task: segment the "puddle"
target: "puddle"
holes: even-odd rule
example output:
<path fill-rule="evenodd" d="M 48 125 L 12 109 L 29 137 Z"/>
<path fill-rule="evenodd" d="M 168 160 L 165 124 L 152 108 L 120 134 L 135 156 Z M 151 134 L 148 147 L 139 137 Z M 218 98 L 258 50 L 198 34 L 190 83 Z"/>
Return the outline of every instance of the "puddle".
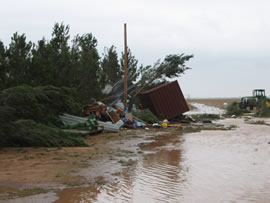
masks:
<path fill-rule="evenodd" d="M 14 199 L 10 200 L 3 200 L 3 203 L 38 203 L 36 202 L 43 203 L 50 203 L 58 199 L 58 198 L 54 192 L 48 192 L 50 193 L 42 194 L 34 195 L 21 198 Z"/>
<path fill-rule="evenodd" d="M 228 125 L 238 125 L 237 129 L 229 131 L 205 131 L 178 136 L 161 136 L 156 141 L 148 145 L 143 145 L 142 150 L 151 151 L 156 153 L 145 154 L 141 160 L 137 161 L 135 166 L 129 168 L 121 174 L 121 178 L 115 183 L 93 188 L 71 189 L 65 190 L 59 194 L 60 198 L 56 203 L 67 202 L 251 202 L 270 202 L 270 145 L 269 126 L 245 124 L 243 119 L 229 119 L 219 122 Z"/>
<path fill-rule="evenodd" d="M 226 113 L 226 111 L 222 109 L 212 106 L 209 106 L 204 104 L 193 102 L 192 101 L 191 105 L 197 108 L 188 112 L 184 113 L 184 115 L 190 115 L 207 114 L 216 114 L 221 115 Z"/>
<path fill-rule="evenodd" d="M 254 125 L 245 123 L 244 119 L 228 119 L 217 121 L 217 122 L 224 125 L 237 125 L 237 129 L 226 131 L 204 131 L 182 135 L 163 135 L 156 137 L 140 146 L 141 156 L 128 167 L 119 167 L 120 164 L 118 160 L 111 160 L 108 158 L 97 162 L 97 168 L 101 170 L 92 170 L 88 168 L 87 176 L 91 177 L 100 174 L 108 173 L 114 181 L 111 183 L 102 183 L 91 186 L 64 189 L 58 193 L 58 200 L 50 199 L 52 202 L 59 203 L 79 202 L 83 203 L 88 202 L 178 202 L 270 202 L 270 126 L 264 125 Z M 131 141 L 123 144 L 112 143 L 117 150 L 122 145 L 125 152 L 137 150 L 138 146 L 134 148 Z M 33 199 L 46 201 L 46 196 L 39 196 L 40 199 Z M 51 195 L 55 199 L 55 193 Z"/>

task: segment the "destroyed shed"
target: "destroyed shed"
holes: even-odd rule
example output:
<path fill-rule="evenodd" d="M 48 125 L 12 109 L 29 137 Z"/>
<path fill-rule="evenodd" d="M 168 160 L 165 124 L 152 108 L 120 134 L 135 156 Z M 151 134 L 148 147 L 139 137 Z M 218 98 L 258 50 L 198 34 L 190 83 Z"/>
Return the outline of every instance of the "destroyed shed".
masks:
<path fill-rule="evenodd" d="M 147 108 L 151 110 L 159 119 L 169 119 L 169 120 L 182 115 L 185 112 L 189 111 L 189 109 L 185 99 L 179 85 L 177 81 L 172 81 L 174 82 L 169 82 L 161 85 L 154 88 L 141 93 L 139 96 L 143 108 Z"/>

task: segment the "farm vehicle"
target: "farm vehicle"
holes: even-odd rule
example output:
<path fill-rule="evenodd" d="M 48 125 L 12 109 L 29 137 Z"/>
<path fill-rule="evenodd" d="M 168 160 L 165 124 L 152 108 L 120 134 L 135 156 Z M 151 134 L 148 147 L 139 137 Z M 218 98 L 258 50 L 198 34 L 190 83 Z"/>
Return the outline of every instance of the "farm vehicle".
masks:
<path fill-rule="evenodd" d="M 253 107 L 258 107 L 259 103 L 262 103 L 260 102 L 266 103 L 266 105 L 269 109 L 270 107 L 270 99 L 266 97 L 264 89 L 256 89 L 254 90 L 253 91 L 253 96 L 243 97 L 242 98 L 241 97 L 240 108 L 244 109 L 248 109 L 252 110 L 255 108 Z"/>

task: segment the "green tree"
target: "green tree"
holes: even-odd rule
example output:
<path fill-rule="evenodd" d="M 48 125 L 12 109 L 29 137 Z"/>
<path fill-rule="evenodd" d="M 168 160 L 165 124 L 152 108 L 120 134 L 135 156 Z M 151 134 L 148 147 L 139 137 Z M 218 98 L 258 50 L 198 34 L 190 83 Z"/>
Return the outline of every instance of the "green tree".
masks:
<path fill-rule="evenodd" d="M 96 48 L 97 44 L 97 41 L 95 37 L 93 37 L 91 33 L 89 33 L 82 36 L 77 35 L 73 41 L 72 53 L 73 67 L 72 75 L 73 79 L 73 84 L 78 90 L 79 97 L 82 98 L 81 102 L 86 104 L 90 102 L 90 98 L 99 98 L 101 94 L 101 89 L 99 81 L 100 81 L 100 74 L 101 70 L 99 62 L 100 56 L 99 58 L 98 52 Z"/>
<path fill-rule="evenodd" d="M 0 90 L 4 89 L 6 84 L 7 76 L 7 63 L 6 56 L 7 58 L 6 51 L 6 50 L 2 41 L 0 41 Z"/>
<path fill-rule="evenodd" d="M 7 83 L 8 87 L 15 86 L 22 84 L 28 84 L 29 82 L 29 73 L 31 58 L 31 54 L 32 42 L 26 42 L 26 38 L 25 34 L 19 35 L 16 31 L 11 38 L 11 42 L 7 51 L 8 62 L 7 66 L 7 73 L 8 79 Z"/>
<path fill-rule="evenodd" d="M 133 82 L 135 82 L 137 79 L 139 75 L 138 69 L 143 67 L 141 66 L 142 67 L 138 67 L 138 60 L 134 57 L 136 56 L 132 55 L 130 48 L 128 48 L 127 52 L 128 64 L 127 62 L 128 66 L 128 73 L 129 79 Z M 124 56 L 125 56 L 123 52 L 122 51 L 122 56 L 120 60 L 121 69 L 122 73 L 123 76 L 124 73 Z"/>
<path fill-rule="evenodd" d="M 43 38 L 43 39 L 38 41 L 37 45 L 32 49 L 32 60 L 30 74 L 31 82 L 30 84 L 34 86 L 53 84 L 55 84 L 55 82 L 53 76 L 53 67 L 55 67 L 53 63 L 53 59 L 50 44 Z"/>
<path fill-rule="evenodd" d="M 31 85 L 46 85 L 48 84 L 60 87 L 63 86 L 71 86 L 70 83 L 69 76 L 73 74 L 71 74 L 72 67 L 71 54 L 71 49 L 68 45 L 69 37 L 70 39 L 69 32 L 69 26 L 67 25 L 56 23 L 53 28 L 51 41 L 46 41 L 44 38 L 38 42 L 32 51 L 32 56 L 33 56 L 32 60 L 31 69 Z"/>
<path fill-rule="evenodd" d="M 139 80 L 136 84 L 136 90 L 135 90 L 129 103 L 129 111 L 131 110 L 132 106 L 136 99 L 136 96 L 144 90 L 156 86 L 165 82 L 166 82 L 166 79 L 171 78 L 178 77 L 183 74 L 185 73 L 185 71 L 190 69 L 192 68 L 187 67 L 185 63 L 190 60 L 193 56 L 194 55 L 174 54 L 173 55 L 169 55 L 165 57 L 164 61 L 162 62 L 161 63 L 159 59 L 153 66 L 147 66 L 145 67 L 141 66 L 138 71 L 139 79 Z"/>
<path fill-rule="evenodd" d="M 185 71 L 191 69 L 190 67 L 187 67 L 185 63 L 190 60 L 193 56 L 194 55 L 177 54 L 173 54 L 165 57 L 164 61 L 162 62 L 159 60 L 152 66 L 141 67 L 139 70 L 140 79 L 137 84 L 138 88 L 137 90 L 137 94 L 140 93 L 143 89 L 152 84 L 157 84 L 165 82 L 168 78 L 180 77 L 181 75 L 185 73 Z"/>
<path fill-rule="evenodd" d="M 118 56 L 116 50 L 114 46 L 109 47 L 111 48 L 105 50 L 104 56 L 101 62 L 102 71 L 103 73 L 104 81 L 106 84 L 110 84 L 112 85 L 116 83 L 120 78 L 121 80 L 121 72 L 120 65 L 118 60 Z"/>
<path fill-rule="evenodd" d="M 69 28 L 68 24 L 66 27 L 62 22 L 61 24 L 57 23 L 53 26 L 52 38 L 50 41 L 50 47 L 51 51 L 50 56 L 50 60 L 53 64 L 54 65 L 50 66 L 52 74 L 53 81 L 52 82 L 57 86 L 69 86 L 68 76 L 70 72 L 71 68 L 70 55 L 70 48 L 68 45 L 68 41 L 70 37 L 69 32 Z"/>

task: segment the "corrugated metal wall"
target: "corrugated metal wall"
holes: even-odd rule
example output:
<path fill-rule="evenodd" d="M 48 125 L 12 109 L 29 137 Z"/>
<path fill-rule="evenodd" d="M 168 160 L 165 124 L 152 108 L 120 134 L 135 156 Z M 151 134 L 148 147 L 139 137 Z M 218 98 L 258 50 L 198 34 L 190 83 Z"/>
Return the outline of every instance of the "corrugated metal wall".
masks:
<path fill-rule="evenodd" d="M 189 109 L 185 99 L 179 85 L 177 81 L 167 83 L 144 92 L 140 94 L 140 99 L 142 104 L 144 108 L 149 108 L 158 118 L 163 119 L 171 119 L 176 117 L 184 113 L 185 112 L 189 111 Z"/>

